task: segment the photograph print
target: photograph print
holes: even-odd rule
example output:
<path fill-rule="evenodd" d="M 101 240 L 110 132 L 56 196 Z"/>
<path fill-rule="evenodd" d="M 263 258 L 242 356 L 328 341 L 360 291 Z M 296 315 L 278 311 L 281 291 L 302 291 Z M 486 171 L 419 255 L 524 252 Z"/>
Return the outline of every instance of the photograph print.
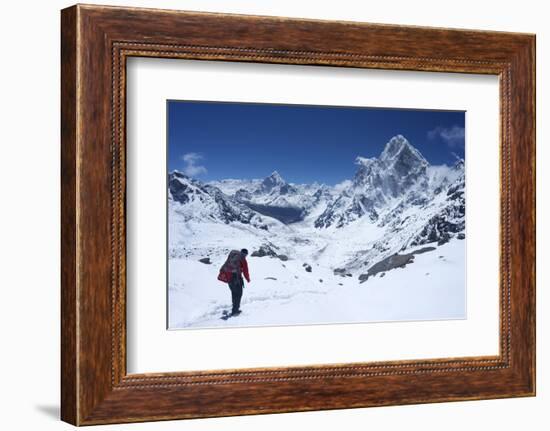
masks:
<path fill-rule="evenodd" d="M 454 111 L 168 100 L 167 105 L 167 174 L 168 329 L 186 329 L 466 319 L 465 257 L 466 232 L 465 207 L 465 111 Z"/>

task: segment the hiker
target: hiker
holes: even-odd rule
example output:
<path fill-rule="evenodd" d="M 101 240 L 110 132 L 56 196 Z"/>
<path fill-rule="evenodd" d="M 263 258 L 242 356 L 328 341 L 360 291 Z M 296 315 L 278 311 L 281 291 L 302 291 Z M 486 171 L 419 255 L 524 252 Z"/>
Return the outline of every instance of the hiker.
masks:
<path fill-rule="evenodd" d="M 250 283 L 248 268 L 246 257 L 248 254 L 248 249 L 243 249 L 240 251 L 236 250 L 232 250 L 227 257 L 226 261 L 220 269 L 218 280 L 228 283 L 231 292 L 232 300 L 232 310 L 231 315 L 235 316 L 241 313 L 240 304 L 244 286 L 242 275 L 246 278 L 247 282 Z"/>

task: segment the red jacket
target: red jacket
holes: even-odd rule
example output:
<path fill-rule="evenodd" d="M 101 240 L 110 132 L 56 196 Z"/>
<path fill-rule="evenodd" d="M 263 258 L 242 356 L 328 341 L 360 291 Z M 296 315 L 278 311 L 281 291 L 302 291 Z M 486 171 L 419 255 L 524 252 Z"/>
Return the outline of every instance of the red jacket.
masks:
<path fill-rule="evenodd" d="M 239 275 L 243 274 L 248 283 L 250 280 L 248 266 L 247 262 L 245 257 L 243 256 L 240 261 L 239 268 Z M 232 275 L 232 271 L 226 269 L 225 264 L 220 270 L 218 277 L 218 280 L 227 283 L 231 280 Z"/>
<path fill-rule="evenodd" d="M 244 256 L 241 262 L 241 269 L 240 267 L 241 272 L 244 276 L 248 283 L 250 280 L 249 274 L 247 261 L 245 257 Z"/>

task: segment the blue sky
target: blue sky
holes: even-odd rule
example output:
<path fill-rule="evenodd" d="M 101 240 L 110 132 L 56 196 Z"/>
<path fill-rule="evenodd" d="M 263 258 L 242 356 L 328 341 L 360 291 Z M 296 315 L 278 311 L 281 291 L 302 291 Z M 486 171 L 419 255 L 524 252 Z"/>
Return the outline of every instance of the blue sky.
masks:
<path fill-rule="evenodd" d="M 457 156 L 464 157 L 464 139 L 465 113 L 461 111 L 445 111 L 291 105 L 207 102 L 168 101 L 168 170 L 178 169 L 204 181 L 232 178 L 248 179 L 265 177 L 276 169 L 288 182 L 303 183 L 318 182 L 332 185 L 353 177 L 356 169 L 354 163 L 356 156 L 371 157 L 378 156 L 391 137 L 401 133 L 417 148 L 432 165 L 452 164 Z"/>

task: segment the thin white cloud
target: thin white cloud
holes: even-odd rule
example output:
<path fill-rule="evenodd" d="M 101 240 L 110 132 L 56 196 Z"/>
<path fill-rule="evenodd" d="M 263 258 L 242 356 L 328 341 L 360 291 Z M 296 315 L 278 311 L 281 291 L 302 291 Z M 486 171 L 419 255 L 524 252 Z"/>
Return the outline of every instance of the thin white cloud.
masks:
<path fill-rule="evenodd" d="M 335 185 L 334 186 L 334 190 L 337 192 L 341 192 L 348 188 L 352 185 L 352 181 L 350 180 L 345 180 Z"/>
<path fill-rule="evenodd" d="M 432 130 L 428 132 L 428 139 L 433 140 L 439 138 L 441 139 L 451 148 L 463 147 L 465 140 L 465 131 L 464 127 L 456 126 L 457 125 L 447 128 L 441 127 L 439 126 Z"/>
<path fill-rule="evenodd" d="M 184 161 L 185 165 L 182 171 L 184 174 L 193 177 L 208 173 L 206 167 L 198 163 L 205 158 L 201 154 L 193 152 L 191 152 L 183 155 L 181 158 Z"/>

